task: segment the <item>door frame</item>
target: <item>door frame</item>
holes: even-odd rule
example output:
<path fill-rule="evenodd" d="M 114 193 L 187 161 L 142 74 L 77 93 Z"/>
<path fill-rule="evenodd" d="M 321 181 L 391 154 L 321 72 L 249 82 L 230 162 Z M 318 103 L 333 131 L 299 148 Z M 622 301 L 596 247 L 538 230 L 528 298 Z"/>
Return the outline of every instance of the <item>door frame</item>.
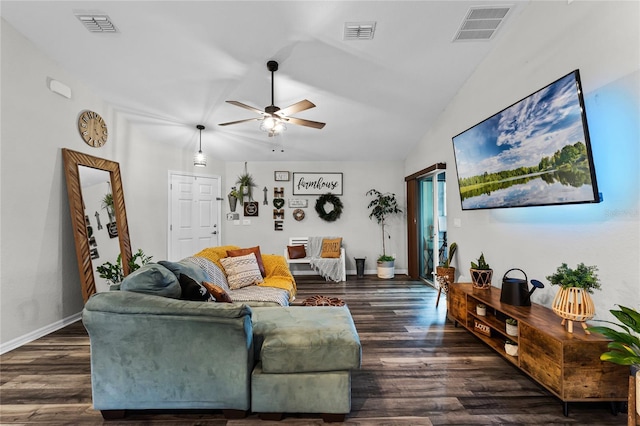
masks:
<path fill-rule="evenodd" d="M 170 170 L 168 171 L 167 194 L 167 215 L 168 221 L 166 227 L 167 242 L 165 259 L 166 257 L 168 259 L 171 252 L 171 235 L 172 213 L 172 199 L 171 192 L 172 176 L 184 176 L 198 178 L 204 178 L 217 179 L 218 184 L 216 189 L 217 191 L 216 201 L 218 201 L 217 218 L 216 218 L 218 225 L 218 232 L 217 236 L 219 245 L 221 244 L 222 238 L 221 232 L 222 224 L 222 216 L 221 211 L 223 207 L 221 201 L 225 198 L 221 197 L 222 183 L 221 184 L 222 176 L 218 175 Z"/>
<path fill-rule="evenodd" d="M 446 170 L 446 163 L 436 163 L 428 167 L 410 175 L 405 177 L 407 206 L 407 237 L 408 269 L 408 275 L 413 279 L 420 279 L 419 271 L 418 250 L 418 216 L 420 213 L 420 202 L 418 179 L 437 170 Z"/>

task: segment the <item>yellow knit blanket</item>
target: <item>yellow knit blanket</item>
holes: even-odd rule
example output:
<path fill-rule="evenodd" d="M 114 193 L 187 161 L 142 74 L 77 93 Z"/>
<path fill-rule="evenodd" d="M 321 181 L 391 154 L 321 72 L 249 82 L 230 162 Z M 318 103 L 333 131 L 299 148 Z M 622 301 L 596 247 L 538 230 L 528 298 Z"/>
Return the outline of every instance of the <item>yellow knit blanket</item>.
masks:
<path fill-rule="evenodd" d="M 263 283 L 259 284 L 261 286 L 281 288 L 288 291 L 290 301 L 293 301 L 297 292 L 297 288 L 295 280 L 290 271 L 288 265 L 284 256 L 272 254 L 261 254 L 266 276 Z M 229 245 L 206 248 L 194 255 L 195 256 L 205 258 L 213 262 L 224 272 L 224 268 L 220 262 L 220 258 L 227 258 L 227 250 L 236 250 L 241 248 L 237 246 Z"/>

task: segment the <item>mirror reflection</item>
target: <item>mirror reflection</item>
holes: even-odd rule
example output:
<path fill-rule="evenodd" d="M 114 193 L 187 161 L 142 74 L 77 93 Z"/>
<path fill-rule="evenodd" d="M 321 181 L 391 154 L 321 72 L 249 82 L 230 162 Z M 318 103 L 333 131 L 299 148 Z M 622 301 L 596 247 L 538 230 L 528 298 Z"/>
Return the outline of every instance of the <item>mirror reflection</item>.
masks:
<path fill-rule="evenodd" d="M 120 252 L 110 176 L 110 172 L 85 166 L 78 167 L 85 217 L 85 221 L 87 225 L 87 234 L 94 278 L 96 285 L 96 292 L 109 291 L 108 281 L 100 277 L 96 268 L 107 261 L 114 262 Z"/>
<path fill-rule="evenodd" d="M 82 295 L 85 302 L 97 291 L 109 290 L 108 282 L 100 277 L 95 268 L 107 262 L 114 262 L 120 253 L 122 260 L 121 274 L 125 277 L 129 272 L 129 261 L 132 257 L 124 198 L 119 166 L 117 162 L 62 148 L 67 188 L 80 280 Z"/>

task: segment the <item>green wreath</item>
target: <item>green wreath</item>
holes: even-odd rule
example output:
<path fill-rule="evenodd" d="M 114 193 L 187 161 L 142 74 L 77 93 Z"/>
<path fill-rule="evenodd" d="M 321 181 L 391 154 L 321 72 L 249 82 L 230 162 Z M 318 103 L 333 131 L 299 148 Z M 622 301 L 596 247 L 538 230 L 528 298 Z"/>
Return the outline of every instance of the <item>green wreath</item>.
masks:
<path fill-rule="evenodd" d="M 340 199 L 336 196 L 330 193 L 328 193 L 319 197 L 316 202 L 315 209 L 321 219 L 326 220 L 324 221 L 332 222 L 338 219 L 342 213 L 343 205 Z M 333 209 L 327 213 L 324 209 L 325 203 L 329 203 L 333 205 Z"/>

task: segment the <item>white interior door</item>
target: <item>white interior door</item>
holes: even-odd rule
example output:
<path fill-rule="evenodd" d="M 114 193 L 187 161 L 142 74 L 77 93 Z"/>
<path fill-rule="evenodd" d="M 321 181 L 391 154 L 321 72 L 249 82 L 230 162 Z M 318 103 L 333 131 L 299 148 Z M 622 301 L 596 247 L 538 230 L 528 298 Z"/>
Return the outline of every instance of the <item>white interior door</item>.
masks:
<path fill-rule="evenodd" d="M 170 186 L 169 190 L 170 196 L 169 235 L 169 260 L 176 261 L 192 255 L 207 247 L 220 245 L 220 212 L 219 205 L 220 181 L 219 177 L 204 176 L 175 173 L 170 173 Z"/>

